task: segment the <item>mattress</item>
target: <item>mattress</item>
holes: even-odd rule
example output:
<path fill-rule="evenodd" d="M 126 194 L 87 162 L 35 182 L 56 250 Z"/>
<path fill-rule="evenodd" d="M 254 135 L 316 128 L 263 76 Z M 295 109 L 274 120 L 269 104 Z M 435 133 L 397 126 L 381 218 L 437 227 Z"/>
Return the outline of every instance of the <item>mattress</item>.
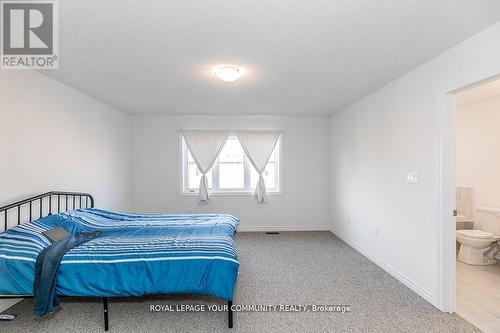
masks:
<path fill-rule="evenodd" d="M 239 220 L 233 216 L 225 214 L 125 214 L 96 209 L 80 209 L 44 217 L 33 222 L 23 224 L 0 234 L 0 295 L 33 295 L 34 268 L 36 256 L 51 243 L 40 233 L 59 226 L 64 228 L 73 234 L 80 231 L 102 230 L 104 235 L 74 248 L 67 252 L 62 259 L 57 280 L 56 292 L 60 295 L 71 296 L 96 296 L 100 297 L 152 295 L 157 294 L 195 294 L 210 295 L 227 300 L 232 300 L 239 266 L 235 244 L 235 235 Z"/>

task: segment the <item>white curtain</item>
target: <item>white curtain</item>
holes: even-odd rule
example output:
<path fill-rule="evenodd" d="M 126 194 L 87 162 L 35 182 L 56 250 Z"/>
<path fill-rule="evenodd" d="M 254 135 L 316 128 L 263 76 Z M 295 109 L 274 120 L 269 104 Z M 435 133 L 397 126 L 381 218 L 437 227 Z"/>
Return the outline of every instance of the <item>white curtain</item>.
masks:
<path fill-rule="evenodd" d="M 206 174 L 211 168 L 225 144 L 229 134 L 227 131 L 211 130 L 182 130 L 181 133 L 183 136 L 187 146 L 202 175 L 200 182 L 198 198 L 200 202 L 205 202 L 209 200 L 208 193 L 208 182 Z"/>
<path fill-rule="evenodd" d="M 258 202 L 264 202 L 266 199 L 266 189 L 264 179 L 262 174 L 265 170 L 266 166 L 280 136 L 280 133 L 275 131 L 241 131 L 237 133 L 238 139 L 250 161 L 259 174 L 259 178 L 254 195 Z"/>

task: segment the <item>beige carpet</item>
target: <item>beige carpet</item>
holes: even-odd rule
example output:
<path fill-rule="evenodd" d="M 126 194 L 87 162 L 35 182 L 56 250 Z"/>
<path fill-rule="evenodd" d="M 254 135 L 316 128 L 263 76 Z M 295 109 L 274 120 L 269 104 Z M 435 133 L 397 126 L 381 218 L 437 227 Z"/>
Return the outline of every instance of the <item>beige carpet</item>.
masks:
<path fill-rule="evenodd" d="M 154 313 L 149 311 L 150 304 L 180 304 L 193 303 L 214 304 L 217 300 L 199 297 L 158 297 L 132 300 L 112 300 L 109 305 L 110 317 L 110 332 L 237 332 L 480 332 L 476 328 L 458 316 L 442 313 L 329 232 L 290 232 L 277 235 L 267 235 L 263 233 L 238 233 L 237 243 L 241 266 L 234 304 L 337 304 L 350 305 L 350 313 L 329 313 L 239 312 L 234 315 L 235 325 L 232 330 L 227 328 L 227 315 L 223 312 L 166 312 Z M 31 314 L 32 300 L 25 300 L 7 311 L 19 315 L 14 321 L 0 323 L 0 332 L 18 333 L 35 332 L 103 332 L 102 305 L 99 301 L 63 299 L 63 309 L 51 317 L 38 319 Z"/>

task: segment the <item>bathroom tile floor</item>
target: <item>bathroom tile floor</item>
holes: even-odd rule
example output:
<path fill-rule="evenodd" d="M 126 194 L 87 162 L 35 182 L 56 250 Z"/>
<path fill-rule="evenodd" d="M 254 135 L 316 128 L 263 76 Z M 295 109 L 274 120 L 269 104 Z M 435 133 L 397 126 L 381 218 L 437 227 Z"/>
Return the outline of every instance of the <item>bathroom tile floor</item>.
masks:
<path fill-rule="evenodd" d="M 495 332 L 500 333 L 500 263 L 489 266 L 473 266 L 457 261 L 457 295 L 456 293 L 457 300 L 456 313 L 486 333 Z"/>

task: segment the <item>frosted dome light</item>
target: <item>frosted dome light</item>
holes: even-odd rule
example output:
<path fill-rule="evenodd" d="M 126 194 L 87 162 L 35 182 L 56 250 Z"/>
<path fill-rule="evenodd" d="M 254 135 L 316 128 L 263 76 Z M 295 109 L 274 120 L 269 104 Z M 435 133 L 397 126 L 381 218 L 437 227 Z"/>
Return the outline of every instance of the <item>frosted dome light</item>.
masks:
<path fill-rule="evenodd" d="M 226 82 L 232 82 L 237 80 L 243 75 L 243 71 L 242 69 L 235 66 L 224 65 L 217 67 L 214 71 L 214 75 L 218 78 Z"/>

